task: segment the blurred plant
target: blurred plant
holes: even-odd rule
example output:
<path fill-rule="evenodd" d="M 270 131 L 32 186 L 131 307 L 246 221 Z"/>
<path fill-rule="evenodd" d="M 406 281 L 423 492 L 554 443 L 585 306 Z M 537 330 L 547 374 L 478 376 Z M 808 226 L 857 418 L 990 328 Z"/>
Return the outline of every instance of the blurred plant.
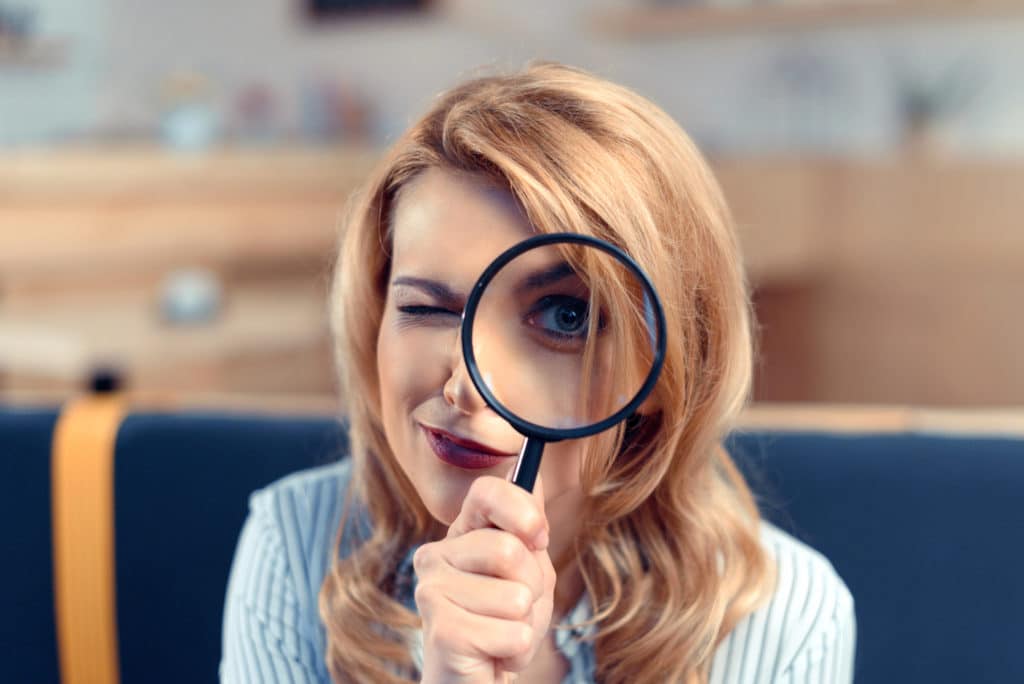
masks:
<path fill-rule="evenodd" d="M 0 6 L 0 40 L 6 40 L 14 42 L 27 40 L 35 30 L 38 12 L 36 8 L 26 5 L 11 5 L 3 2 Z"/>
<path fill-rule="evenodd" d="M 840 145 L 844 124 L 844 104 L 848 91 L 848 74 L 828 52 L 810 41 L 794 39 L 785 43 L 754 67 L 748 92 L 751 110 L 759 112 L 754 125 L 761 139 L 754 144 L 797 149 L 821 151 Z"/>
<path fill-rule="evenodd" d="M 985 75 L 976 61 L 964 59 L 953 61 L 936 73 L 929 75 L 922 74 L 921 70 L 910 67 L 905 60 L 895 59 L 893 63 L 892 75 L 896 101 L 903 121 L 905 135 L 911 137 L 926 134 L 937 126 L 966 110 L 983 89 Z"/>

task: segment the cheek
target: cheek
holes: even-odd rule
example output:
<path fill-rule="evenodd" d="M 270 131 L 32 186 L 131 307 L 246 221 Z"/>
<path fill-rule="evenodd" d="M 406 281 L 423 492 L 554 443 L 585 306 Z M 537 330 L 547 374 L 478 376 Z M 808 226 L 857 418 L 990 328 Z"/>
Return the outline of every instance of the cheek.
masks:
<path fill-rule="evenodd" d="M 410 365 L 410 356 L 407 352 L 402 335 L 394 330 L 394 323 L 387 314 L 383 321 L 377 344 L 378 379 L 379 383 L 385 431 L 391 433 L 400 419 L 400 415 L 406 412 L 406 408 L 416 392 L 416 375 Z M 389 440 L 393 438 L 394 434 L 388 434 Z"/>
<path fill-rule="evenodd" d="M 384 425 L 389 440 L 398 436 L 395 432 L 401 424 L 409 422 L 410 413 L 418 406 L 432 397 L 441 395 L 444 381 L 442 364 L 433 350 L 437 343 L 421 331 L 399 328 L 389 310 L 383 318 L 377 342 L 377 352 L 378 376 Z"/>

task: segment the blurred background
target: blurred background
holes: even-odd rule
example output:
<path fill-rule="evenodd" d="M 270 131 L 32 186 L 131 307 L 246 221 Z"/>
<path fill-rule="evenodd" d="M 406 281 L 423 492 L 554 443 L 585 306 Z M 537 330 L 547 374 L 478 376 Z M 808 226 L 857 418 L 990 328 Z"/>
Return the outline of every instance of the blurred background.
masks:
<path fill-rule="evenodd" d="M 630 86 L 662 106 L 691 134 L 711 161 L 738 220 L 760 325 L 760 353 L 755 395 L 761 401 L 902 404 L 969 407 L 1024 405 L 1024 18 L 1023 0 L 519 0 L 176 0 L 0 0 L 0 399 L 42 395 L 63 397 L 91 384 L 116 384 L 161 395 L 269 395 L 296 404 L 335 393 L 327 320 L 327 289 L 341 207 L 386 146 L 444 89 L 484 67 L 515 68 L 534 58 L 561 60 Z"/>

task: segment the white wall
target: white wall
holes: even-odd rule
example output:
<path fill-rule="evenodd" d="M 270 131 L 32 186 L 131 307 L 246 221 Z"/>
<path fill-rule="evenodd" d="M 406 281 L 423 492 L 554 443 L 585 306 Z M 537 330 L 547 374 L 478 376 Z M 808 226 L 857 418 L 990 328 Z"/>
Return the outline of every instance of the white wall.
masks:
<path fill-rule="evenodd" d="M 588 29 L 589 16 L 600 5 L 623 5 L 623 1 L 448 0 L 424 17 L 352 20 L 314 27 L 298 12 L 299 0 L 88 0 L 84 2 L 48 0 L 62 7 L 67 20 L 70 4 L 102 6 L 109 18 L 102 47 L 107 60 L 100 73 L 83 69 L 72 83 L 51 84 L 65 102 L 81 100 L 81 107 L 51 121 L 54 130 L 78 121 L 105 127 L 151 127 L 158 111 L 155 92 L 160 79 L 175 68 L 199 69 L 219 83 L 219 104 L 225 108 L 240 88 L 256 80 L 271 84 L 281 97 L 285 126 L 299 127 L 299 89 L 315 75 L 329 74 L 350 79 L 367 93 L 378 109 L 378 137 L 385 141 L 425 107 L 431 97 L 481 65 L 517 66 L 532 58 L 556 59 L 585 67 L 635 88 L 665 107 L 708 148 L 752 152 L 799 148 L 872 154 L 886 151 L 899 137 L 901 126 L 892 89 L 891 64 L 900 59 L 921 75 L 934 75 L 957 60 L 968 60 L 984 76 L 983 87 L 947 131 L 952 143 L 968 153 L 1024 154 L 1024 21 L 921 22 L 896 26 L 835 29 L 816 32 L 677 38 L 653 41 L 614 40 Z M 781 65 L 819 79 L 819 87 L 787 85 Z M 81 84 L 94 77 L 96 101 Z M 35 91 L 32 102 L 45 99 Z"/>
<path fill-rule="evenodd" d="M 73 135 L 93 127 L 97 100 L 96 87 L 101 77 L 107 29 L 108 0 L 24 0 L 16 3 L 5 0 L 5 4 L 33 7 L 37 11 L 39 35 L 68 40 L 70 51 L 68 64 L 54 68 L 0 65 L 0 147 L 32 143 Z"/>

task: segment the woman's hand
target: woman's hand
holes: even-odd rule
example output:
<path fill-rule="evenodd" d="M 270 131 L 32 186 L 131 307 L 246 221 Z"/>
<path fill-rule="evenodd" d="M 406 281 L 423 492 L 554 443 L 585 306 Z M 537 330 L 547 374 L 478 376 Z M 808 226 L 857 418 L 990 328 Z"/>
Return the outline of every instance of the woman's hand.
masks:
<path fill-rule="evenodd" d="M 424 655 L 423 684 L 494 684 L 506 681 L 506 672 L 519 672 L 529 665 L 548 631 L 552 615 L 555 574 L 547 549 L 549 528 L 544 511 L 543 487 L 539 477 L 532 495 L 508 481 L 492 476 L 481 476 L 472 483 L 459 514 L 443 540 L 421 546 L 413 557 L 418 580 L 415 598 L 423 623 Z"/>

